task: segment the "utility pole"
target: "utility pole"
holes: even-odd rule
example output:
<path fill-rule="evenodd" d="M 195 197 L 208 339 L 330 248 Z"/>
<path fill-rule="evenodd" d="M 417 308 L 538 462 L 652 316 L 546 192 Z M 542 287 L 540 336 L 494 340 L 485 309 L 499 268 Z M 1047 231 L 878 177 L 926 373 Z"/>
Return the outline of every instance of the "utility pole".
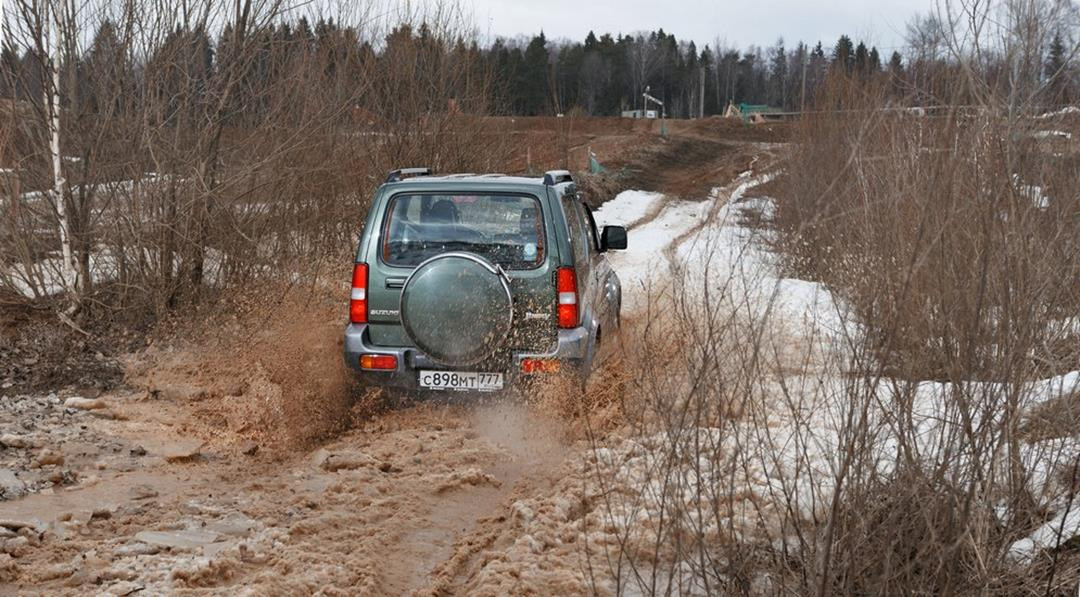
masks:
<path fill-rule="evenodd" d="M 734 98 L 735 82 L 733 74 L 733 67 L 731 63 L 729 63 L 728 74 L 728 81 L 730 85 L 729 104 L 734 104 Z"/>
<path fill-rule="evenodd" d="M 716 104 L 718 108 L 723 109 L 722 98 L 721 78 L 720 74 L 721 66 L 720 52 L 718 48 L 714 71 L 715 77 Z"/>
<path fill-rule="evenodd" d="M 805 113 L 806 108 L 805 105 L 806 81 L 807 61 L 808 63 L 807 56 L 804 52 L 802 59 L 801 93 L 801 101 L 800 112 Z"/>
<path fill-rule="evenodd" d="M 649 102 L 656 104 L 660 107 L 660 113 L 661 129 L 660 133 L 662 137 L 666 137 L 666 128 L 664 120 L 666 115 L 665 110 L 664 102 L 649 94 L 650 87 L 646 87 L 646 92 L 642 94 L 644 108 L 647 112 Z"/>
<path fill-rule="evenodd" d="M 705 87 L 705 70 L 700 68 L 699 95 L 699 106 L 698 117 L 703 119 L 704 115 Z"/>

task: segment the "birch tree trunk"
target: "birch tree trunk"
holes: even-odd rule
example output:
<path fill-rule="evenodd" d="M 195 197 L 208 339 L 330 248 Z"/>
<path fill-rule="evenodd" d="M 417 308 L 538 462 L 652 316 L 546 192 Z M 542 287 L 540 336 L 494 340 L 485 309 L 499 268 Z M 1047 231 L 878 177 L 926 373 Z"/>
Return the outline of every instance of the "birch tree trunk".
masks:
<path fill-rule="evenodd" d="M 73 260 L 73 254 L 70 233 L 70 225 L 64 193 L 64 183 L 60 142 L 60 98 L 59 94 L 60 76 L 59 60 L 62 53 L 62 28 L 60 11 L 52 5 L 52 0 L 45 0 L 43 8 L 47 16 L 44 20 L 42 35 L 49 35 L 43 28 L 51 25 L 52 47 L 53 55 L 46 60 L 48 71 L 49 84 L 43 85 L 44 102 L 48 109 L 48 127 L 53 177 L 53 196 L 57 217 L 58 231 L 62 256 L 61 273 L 61 282 L 71 303 L 68 311 L 69 315 L 77 309 L 80 299 L 78 292 L 79 286 Z M 48 48 L 49 44 L 45 42 L 44 47 Z"/>

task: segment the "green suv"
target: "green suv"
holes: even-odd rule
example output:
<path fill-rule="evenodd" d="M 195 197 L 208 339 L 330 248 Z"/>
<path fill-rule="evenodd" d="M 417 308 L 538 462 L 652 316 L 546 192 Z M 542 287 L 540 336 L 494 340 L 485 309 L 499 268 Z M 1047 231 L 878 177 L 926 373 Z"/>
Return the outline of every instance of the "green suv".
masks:
<path fill-rule="evenodd" d="M 561 375 L 584 385 L 605 342 L 618 329 L 622 288 L 604 253 L 626 247 L 626 230 L 620 226 L 606 226 L 599 232 L 590 209 L 581 199 L 569 171 L 552 171 L 539 178 L 462 174 L 435 176 L 425 167 L 392 171 L 375 196 L 357 250 L 352 280 L 349 323 L 345 330 L 344 353 L 347 364 L 367 380 L 382 387 L 421 391 L 500 391 L 526 379 Z"/>

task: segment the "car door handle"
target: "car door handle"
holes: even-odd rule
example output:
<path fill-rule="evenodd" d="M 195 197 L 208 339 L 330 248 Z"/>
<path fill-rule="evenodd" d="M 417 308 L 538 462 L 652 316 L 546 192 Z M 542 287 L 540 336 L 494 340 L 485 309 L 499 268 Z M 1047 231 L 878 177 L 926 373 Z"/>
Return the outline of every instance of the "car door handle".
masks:
<path fill-rule="evenodd" d="M 385 281 L 385 288 L 401 288 L 404 286 L 406 279 L 405 277 L 388 277 Z"/>

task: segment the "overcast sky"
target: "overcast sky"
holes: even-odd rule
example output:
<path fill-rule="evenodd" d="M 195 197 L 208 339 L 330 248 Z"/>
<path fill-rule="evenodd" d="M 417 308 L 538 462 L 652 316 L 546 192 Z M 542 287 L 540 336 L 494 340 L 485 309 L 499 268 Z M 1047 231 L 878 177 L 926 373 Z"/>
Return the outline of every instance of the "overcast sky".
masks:
<path fill-rule="evenodd" d="M 581 41 L 590 29 L 596 32 L 626 33 L 661 28 L 682 40 L 693 39 L 699 46 L 712 45 L 716 37 L 740 48 L 750 45 L 771 45 L 782 36 L 789 47 L 802 39 L 812 44 L 820 40 L 829 48 L 842 33 L 871 42 L 884 52 L 902 46 L 905 25 L 912 15 L 929 11 L 935 0 L 823 0 L 815 2 L 795 0 L 568 0 L 464 0 L 465 7 L 471 6 L 480 35 L 512 37 L 522 34 L 534 34 L 542 29 L 549 38 L 568 38 Z"/>

